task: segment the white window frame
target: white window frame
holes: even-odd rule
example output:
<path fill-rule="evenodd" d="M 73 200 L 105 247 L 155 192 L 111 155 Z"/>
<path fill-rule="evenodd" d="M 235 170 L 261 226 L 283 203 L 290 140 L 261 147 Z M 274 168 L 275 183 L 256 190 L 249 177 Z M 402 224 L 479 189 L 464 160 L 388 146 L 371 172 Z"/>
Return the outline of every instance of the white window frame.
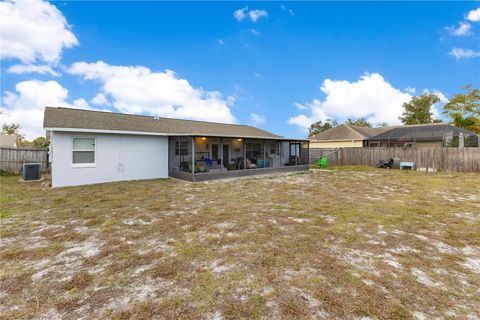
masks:
<path fill-rule="evenodd" d="M 94 136 L 72 136 L 71 139 L 71 167 L 74 168 L 89 168 L 96 167 L 96 162 L 97 156 L 96 158 L 97 152 L 97 148 L 96 137 Z M 94 155 L 94 162 L 92 163 L 73 163 L 73 152 L 78 151 L 83 151 L 81 150 L 74 150 L 74 139 L 76 139 L 77 138 L 84 138 L 93 139 L 94 141 L 94 151 L 93 149 Z M 83 150 L 86 151 L 92 151 L 90 150 Z"/>

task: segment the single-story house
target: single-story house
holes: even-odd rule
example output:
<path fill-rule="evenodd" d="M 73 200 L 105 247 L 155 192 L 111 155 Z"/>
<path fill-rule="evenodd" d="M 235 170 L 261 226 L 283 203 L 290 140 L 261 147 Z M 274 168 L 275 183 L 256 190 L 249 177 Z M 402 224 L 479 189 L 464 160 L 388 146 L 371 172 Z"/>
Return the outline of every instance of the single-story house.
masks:
<path fill-rule="evenodd" d="M 385 127 L 373 128 L 356 126 L 345 124 L 340 125 L 324 131 L 310 137 L 310 148 L 329 148 L 352 147 L 365 147 L 367 139 L 371 137 L 383 133 L 391 127 Z"/>
<path fill-rule="evenodd" d="M 44 115 L 44 128 L 51 140 L 50 151 L 52 186 L 57 187 L 101 183 L 115 181 L 149 179 L 173 177 L 193 181 L 198 181 L 282 171 L 307 170 L 309 157 L 308 140 L 285 138 L 252 126 L 176 119 L 65 108 L 46 107 Z"/>
<path fill-rule="evenodd" d="M 407 125 L 406 126 L 390 127 L 387 131 L 368 138 L 366 142 L 366 146 L 373 147 L 458 147 L 460 136 L 463 135 L 464 143 L 464 147 L 477 147 L 479 144 L 479 137 L 476 133 L 445 123 L 433 123 L 431 124 Z"/>
<path fill-rule="evenodd" d="M 0 133 L 0 147 L 9 148 L 16 148 L 20 145 L 19 143 L 19 139 L 18 135 L 14 134 L 9 135 L 7 134 Z"/>

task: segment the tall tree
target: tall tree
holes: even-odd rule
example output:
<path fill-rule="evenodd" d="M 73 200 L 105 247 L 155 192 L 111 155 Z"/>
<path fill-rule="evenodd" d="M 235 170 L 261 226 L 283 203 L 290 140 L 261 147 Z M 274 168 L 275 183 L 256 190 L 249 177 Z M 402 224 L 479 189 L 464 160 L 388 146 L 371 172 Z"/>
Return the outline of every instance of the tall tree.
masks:
<path fill-rule="evenodd" d="M 420 124 L 427 123 L 440 122 L 440 120 L 433 117 L 432 107 L 441 100 L 436 94 L 426 92 L 421 95 L 412 97 L 411 101 L 403 104 L 404 110 L 401 117 L 399 117 L 403 124 L 407 125 Z"/>
<path fill-rule="evenodd" d="M 346 124 L 355 126 L 366 127 L 372 127 L 372 124 L 369 122 L 364 118 L 360 118 L 356 120 L 354 120 L 350 118 L 349 117 L 345 123 Z"/>
<path fill-rule="evenodd" d="M 338 124 L 336 120 L 327 119 L 324 124 L 321 120 L 320 120 L 311 124 L 309 128 L 309 137 L 310 137 L 321 132 L 329 129 L 334 127 Z"/>
<path fill-rule="evenodd" d="M 47 148 L 49 146 L 50 142 L 49 140 L 44 137 L 38 137 L 32 141 L 33 146 L 39 148 Z"/>
<path fill-rule="evenodd" d="M 460 112 L 452 112 L 449 114 L 452 120 L 452 122 L 456 127 L 463 128 L 470 131 L 480 134 L 480 118 L 478 117 L 472 116 L 464 117 L 464 115 Z"/>
<path fill-rule="evenodd" d="M 444 114 L 450 114 L 453 112 L 461 112 L 464 117 L 472 116 L 476 117 L 480 117 L 480 89 L 474 87 L 470 84 L 469 84 L 462 88 L 467 93 L 460 93 L 453 96 L 448 103 L 445 104 L 444 109 Z"/>
<path fill-rule="evenodd" d="M 20 125 L 15 123 L 9 124 L 4 123 L 2 126 L 2 132 L 3 134 L 12 135 L 14 134 L 18 136 L 19 138 L 19 139 L 23 140 L 24 136 L 20 131 Z"/>
<path fill-rule="evenodd" d="M 452 97 L 449 102 L 445 104 L 443 113 L 449 115 L 454 125 L 480 134 L 480 90 L 470 84 L 462 88 L 467 92 L 457 94 Z"/>

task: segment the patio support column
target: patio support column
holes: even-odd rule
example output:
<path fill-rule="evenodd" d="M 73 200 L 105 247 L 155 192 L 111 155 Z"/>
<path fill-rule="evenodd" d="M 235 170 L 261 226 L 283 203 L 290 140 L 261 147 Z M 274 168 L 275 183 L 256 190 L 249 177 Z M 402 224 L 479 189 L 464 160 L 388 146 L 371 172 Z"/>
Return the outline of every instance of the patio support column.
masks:
<path fill-rule="evenodd" d="M 266 168 L 266 140 L 263 140 L 263 168 Z"/>
<path fill-rule="evenodd" d="M 195 137 L 192 137 L 192 174 L 195 174 Z"/>
<path fill-rule="evenodd" d="M 221 159 L 220 171 L 223 171 L 223 138 L 220 138 L 220 161 Z"/>
<path fill-rule="evenodd" d="M 307 143 L 307 164 L 310 165 L 310 155 L 309 140 Z"/>
<path fill-rule="evenodd" d="M 289 165 L 291 165 L 290 161 L 291 162 L 292 153 L 291 151 L 292 143 L 291 141 L 287 142 L 289 143 L 289 152 L 288 161 Z"/>
<path fill-rule="evenodd" d="M 297 141 L 295 141 L 295 156 L 296 154 L 295 161 L 295 165 L 298 165 L 298 159 L 300 155 L 300 147 Z M 297 145 L 298 147 L 298 153 L 297 150 Z"/>
<path fill-rule="evenodd" d="M 181 144 L 180 140 L 180 136 L 177 136 L 178 148 L 178 170 L 181 171 L 181 164 L 183 160 L 183 156 L 181 154 L 181 150 L 180 146 Z M 175 145 L 175 149 L 173 154 L 175 155 L 176 153 L 176 143 Z M 177 159 L 175 156 L 175 160 L 177 163 Z"/>
<path fill-rule="evenodd" d="M 243 169 L 246 170 L 246 140 L 244 137 L 243 142 Z"/>
<path fill-rule="evenodd" d="M 283 162 L 282 153 L 282 141 L 278 141 L 277 144 L 278 149 L 279 161 L 279 167 L 282 167 L 282 160 Z"/>
<path fill-rule="evenodd" d="M 298 159 L 300 160 L 300 164 L 302 164 L 302 144 L 299 140 L 298 143 Z"/>

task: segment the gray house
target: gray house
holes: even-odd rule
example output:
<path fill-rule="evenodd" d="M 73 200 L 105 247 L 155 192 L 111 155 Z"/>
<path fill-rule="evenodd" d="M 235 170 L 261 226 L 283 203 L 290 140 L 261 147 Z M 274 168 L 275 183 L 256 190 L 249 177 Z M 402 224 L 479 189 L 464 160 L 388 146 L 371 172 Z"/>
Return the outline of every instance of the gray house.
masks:
<path fill-rule="evenodd" d="M 296 139 L 288 139 L 251 126 L 165 118 L 64 108 L 45 107 L 44 128 L 51 139 L 50 154 L 53 187 L 91 184 L 115 181 L 163 178 L 171 177 L 193 181 L 199 181 L 283 171 L 304 170 L 308 169 L 308 140 Z"/>

